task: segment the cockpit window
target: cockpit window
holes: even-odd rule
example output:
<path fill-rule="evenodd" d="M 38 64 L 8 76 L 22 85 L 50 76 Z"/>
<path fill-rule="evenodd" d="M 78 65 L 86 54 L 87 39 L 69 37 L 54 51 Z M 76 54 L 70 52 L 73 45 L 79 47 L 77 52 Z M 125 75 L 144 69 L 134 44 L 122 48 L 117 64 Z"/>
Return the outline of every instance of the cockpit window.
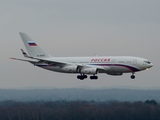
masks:
<path fill-rule="evenodd" d="M 144 63 L 151 64 L 151 62 L 149 61 L 144 61 Z"/>

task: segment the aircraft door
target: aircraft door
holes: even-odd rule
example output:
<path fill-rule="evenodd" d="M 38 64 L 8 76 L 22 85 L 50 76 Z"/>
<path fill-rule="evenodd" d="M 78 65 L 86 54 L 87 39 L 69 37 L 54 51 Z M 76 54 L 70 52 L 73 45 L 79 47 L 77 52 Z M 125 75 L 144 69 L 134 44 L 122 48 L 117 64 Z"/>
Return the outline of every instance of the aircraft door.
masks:
<path fill-rule="evenodd" d="M 133 61 L 133 65 L 137 65 L 137 59 L 134 59 Z"/>
<path fill-rule="evenodd" d="M 112 59 L 111 62 L 111 63 L 113 67 L 115 63 L 115 59 Z"/>
<path fill-rule="evenodd" d="M 115 59 L 112 59 L 111 62 L 111 67 L 110 65 L 111 69 L 110 67 L 110 72 L 114 73 L 115 71 Z"/>

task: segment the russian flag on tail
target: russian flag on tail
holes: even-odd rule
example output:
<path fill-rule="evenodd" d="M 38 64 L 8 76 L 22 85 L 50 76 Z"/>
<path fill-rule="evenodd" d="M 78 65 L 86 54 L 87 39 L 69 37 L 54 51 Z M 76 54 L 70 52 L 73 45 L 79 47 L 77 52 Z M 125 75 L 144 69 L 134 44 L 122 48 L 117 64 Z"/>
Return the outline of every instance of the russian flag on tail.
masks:
<path fill-rule="evenodd" d="M 37 44 L 33 41 L 28 41 L 29 46 L 37 46 Z"/>

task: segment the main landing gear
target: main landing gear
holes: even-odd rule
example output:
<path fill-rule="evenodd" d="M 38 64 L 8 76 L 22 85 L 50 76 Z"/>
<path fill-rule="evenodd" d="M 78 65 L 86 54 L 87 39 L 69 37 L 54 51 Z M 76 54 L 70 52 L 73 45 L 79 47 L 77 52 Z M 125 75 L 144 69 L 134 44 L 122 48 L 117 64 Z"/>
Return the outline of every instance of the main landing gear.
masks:
<path fill-rule="evenodd" d="M 87 78 L 87 75 L 79 75 L 78 74 L 77 79 L 83 80 Z"/>
<path fill-rule="evenodd" d="M 77 78 L 78 79 L 83 80 L 87 78 L 87 75 L 81 74 L 82 75 L 78 75 Z M 98 79 L 98 76 L 92 75 L 94 76 L 90 76 L 90 78 L 91 80 L 96 79 Z"/>
<path fill-rule="evenodd" d="M 132 73 L 131 78 L 131 79 L 135 79 L 135 77 L 134 73 Z"/>
<path fill-rule="evenodd" d="M 98 79 L 98 76 L 90 76 L 90 78 L 91 80 L 96 79 Z"/>

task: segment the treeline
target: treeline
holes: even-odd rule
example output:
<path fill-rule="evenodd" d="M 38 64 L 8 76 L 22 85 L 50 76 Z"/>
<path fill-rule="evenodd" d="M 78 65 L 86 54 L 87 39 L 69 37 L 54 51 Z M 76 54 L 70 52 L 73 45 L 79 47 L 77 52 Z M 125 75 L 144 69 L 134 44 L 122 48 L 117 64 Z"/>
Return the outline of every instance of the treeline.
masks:
<path fill-rule="evenodd" d="M 153 99 L 159 102 L 160 102 L 160 90 L 140 90 L 122 89 L 80 89 L 73 88 L 69 89 L 37 89 L 23 90 L 19 90 L 9 89 L 11 90 L 0 89 L 0 101 L 8 100 L 19 101 L 37 101 L 41 100 L 48 101 L 54 101 L 65 100 L 72 101 L 79 100 L 84 101 L 82 100 L 89 101 L 93 100 L 98 101 L 108 101 L 112 100 L 125 101 L 144 101 L 148 99 Z"/>
<path fill-rule="evenodd" d="M 144 102 L 140 101 L 136 102 L 124 102 L 112 101 L 108 102 L 82 101 L 52 101 L 48 102 L 44 101 L 24 102 L 6 101 L 4 101 L 0 102 L 0 120 L 159 120 L 160 118 L 160 105 L 154 100 L 148 100 Z"/>

